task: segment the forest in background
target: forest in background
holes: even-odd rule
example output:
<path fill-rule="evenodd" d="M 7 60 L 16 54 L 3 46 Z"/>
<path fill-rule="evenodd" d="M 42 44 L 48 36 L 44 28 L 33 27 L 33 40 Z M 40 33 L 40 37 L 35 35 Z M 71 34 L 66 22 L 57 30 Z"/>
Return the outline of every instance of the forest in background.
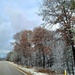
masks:
<path fill-rule="evenodd" d="M 7 58 L 6 56 L 6 60 L 14 62 L 20 64 L 28 66 L 37 67 L 41 68 L 50 69 L 54 71 L 61 72 L 62 72 L 66 69 L 70 74 L 72 72 L 74 74 L 73 68 L 75 60 L 75 47 L 74 49 L 75 45 L 75 1 L 73 0 L 43 0 L 42 3 L 40 11 L 38 14 L 40 16 L 42 16 L 43 23 L 44 22 L 42 26 L 34 28 L 31 32 L 31 30 L 24 30 L 15 34 L 13 37 L 13 38 L 15 42 L 12 43 L 13 47 L 14 47 L 12 52 L 8 53 Z M 55 24 L 59 24 L 59 29 L 58 29 L 54 31 L 51 30 L 51 27 L 52 26 L 57 25 Z M 48 29 L 46 28 L 50 28 L 50 29 Z"/>

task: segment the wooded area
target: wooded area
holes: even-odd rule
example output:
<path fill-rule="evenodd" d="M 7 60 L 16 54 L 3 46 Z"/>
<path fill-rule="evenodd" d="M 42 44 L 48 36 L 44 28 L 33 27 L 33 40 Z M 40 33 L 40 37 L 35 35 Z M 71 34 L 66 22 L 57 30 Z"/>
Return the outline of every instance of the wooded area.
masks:
<path fill-rule="evenodd" d="M 13 51 L 8 54 L 6 59 L 13 62 L 24 65 L 29 66 L 43 68 L 50 69 L 57 72 L 61 73 L 62 72 L 66 69 L 69 73 L 70 74 L 72 73 L 74 75 L 74 70 L 73 68 L 75 64 L 75 1 L 73 0 L 43 0 L 42 3 L 40 11 L 38 14 L 40 15 L 38 16 L 42 16 L 42 19 L 44 23 L 43 22 L 43 26 L 37 27 L 32 30 L 33 31 L 29 30 L 24 30 L 15 34 L 13 38 L 15 42 L 13 43 L 12 44 L 14 48 L 13 47 Z M 53 32 L 50 28 L 50 30 L 47 29 L 47 27 L 51 28 L 53 26 L 57 24 L 59 24 L 59 28 L 54 31 Z"/>

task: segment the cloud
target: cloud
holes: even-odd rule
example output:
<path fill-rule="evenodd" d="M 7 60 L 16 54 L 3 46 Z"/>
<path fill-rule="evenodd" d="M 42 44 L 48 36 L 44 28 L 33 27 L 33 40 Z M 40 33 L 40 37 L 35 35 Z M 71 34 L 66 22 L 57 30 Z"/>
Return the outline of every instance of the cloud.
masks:
<path fill-rule="evenodd" d="M 25 29 L 31 29 L 31 30 L 35 27 L 39 25 L 40 25 L 41 21 L 41 18 L 38 17 L 36 13 L 38 8 L 37 4 L 37 0 L 32 0 L 34 1 L 30 0 L 0 0 L 0 51 L 4 51 L 0 53 L 0 55 L 6 54 L 8 52 L 12 50 L 12 47 L 10 43 L 13 39 L 13 35 L 18 32 Z"/>
<path fill-rule="evenodd" d="M 0 35 L 1 33 L 0 38 L 0 49 L 3 50 L 8 48 L 6 47 L 10 48 L 10 40 L 12 40 L 13 32 L 13 30 L 10 24 L 11 23 L 4 23 L 0 25 Z"/>
<path fill-rule="evenodd" d="M 0 50 L 0 57 L 3 57 L 1 58 L 6 57 L 6 55 L 11 51 L 9 50 Z"/>
<path fill-rule="evenodd" d="M 0 50 L 0 54 L 6 54 L 10 52 L 9 50 Z"/>
<path fill-rule="evenodd" d="M 14 7 L 10 6 L 9 5 L 5 7 L 4 11 L 7 13 L 7 15 L 9 15 L 10 20 L 11 24 L 14 30 L 17 32 L 23 30 L 23 29 L 33 29 L 35 27 L 36 27 L 38 22 L 35 24 L 35 21 L 33 21 L 33 17 L 34 17 L 34 20 L 36 20 L 35 17 L 33 15 L 32 16 L 30 16 L 32 18 L 32 20 L 31 20 L 27 17 L 28 14 L 27 15 L 25 11 L 17 7 L 15 8 Z M 32 12 L 32 11 L 29 11 L 29 12 Z M 33 17 L 32 16 L 33 16 Z"/>

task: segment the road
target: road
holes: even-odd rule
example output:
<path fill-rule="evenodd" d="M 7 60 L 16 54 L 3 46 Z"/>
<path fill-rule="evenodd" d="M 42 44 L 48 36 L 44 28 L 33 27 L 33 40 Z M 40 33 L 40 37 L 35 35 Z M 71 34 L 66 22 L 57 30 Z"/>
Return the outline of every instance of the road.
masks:
<path fill-rule="evenodd" d="M 24 74 L 17 69 L 12 65 L 10 64 L 6 61 L 0 61 L 0 75 L 26 75 Z"/>

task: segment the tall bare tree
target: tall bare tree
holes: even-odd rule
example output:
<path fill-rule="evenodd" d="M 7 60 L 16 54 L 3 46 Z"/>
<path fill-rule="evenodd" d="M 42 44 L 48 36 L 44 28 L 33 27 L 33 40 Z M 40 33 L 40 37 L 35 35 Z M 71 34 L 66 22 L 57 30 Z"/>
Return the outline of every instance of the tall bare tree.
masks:
<path fill-rule="evenodd" d="M 72 39 L 73 37 L 72 31 L 71 31 L 74 26 L 75 22 L 75 14 L 74 16 L 75 12 L 74 14 L 75 4 L 74 6 L 75 2 L 74 0 L 43 0 L 41 11 L 40 15 L 42 16 L 42 20 L 43 19 L 45 24 L 48 25 L 46 24 L 52 25 L 59 24 L 60 25 L 58 30 L 57 31 L 61 33 L 61 37 L 62 35 L 64 42 L 65 40 L 66 46 L 71 46 L 72 48 L 72 49 L 74 60 L 75 63 L 75 51 L 74 44 L 74 40 Z"/>

